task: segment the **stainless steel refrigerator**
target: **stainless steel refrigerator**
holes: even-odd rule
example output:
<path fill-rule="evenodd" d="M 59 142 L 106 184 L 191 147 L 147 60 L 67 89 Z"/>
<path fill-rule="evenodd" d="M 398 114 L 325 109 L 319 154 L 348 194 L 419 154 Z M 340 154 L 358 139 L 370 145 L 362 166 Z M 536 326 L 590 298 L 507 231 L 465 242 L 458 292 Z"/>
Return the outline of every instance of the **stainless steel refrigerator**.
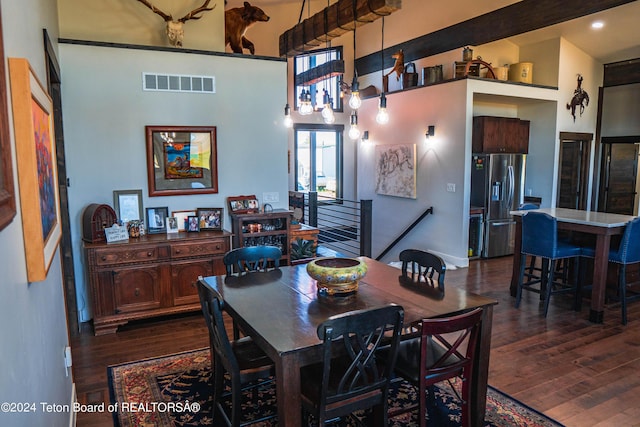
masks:
<path fill-rule="evenodd" d="M 487 258 L 514 254 L 515 222 L 509 212 L 518 208 L 523 203 L 526 156 L 522 154 L 472 154 L 471 186 L 471 206 L 484 208 L 483 237 L 482 257 Z"/>

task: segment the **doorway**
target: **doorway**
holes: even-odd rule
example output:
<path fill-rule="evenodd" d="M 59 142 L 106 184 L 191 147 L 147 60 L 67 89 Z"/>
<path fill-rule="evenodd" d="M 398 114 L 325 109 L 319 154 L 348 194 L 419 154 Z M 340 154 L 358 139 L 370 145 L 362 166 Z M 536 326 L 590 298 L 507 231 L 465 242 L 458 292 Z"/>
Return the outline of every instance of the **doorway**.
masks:
<path fill-rule="evenodd" d="M 556 206 L 560 208 L 580 209 L 585 210 L 587 205 L 588 193 L 588 178 L 590 151 L 591 143 L 593 139 L 593 134 L 589 133 L 578 133 L 560 132 L 559 174 L 558 178 L 557 201 Z"/>
<path fill-rule="evenodd" d="M 634 215 L 637 211 L 637 187 L 638 157 L 640 141 L 640 137 L 604 137 L 602 141 L 602 156 L 600 172 L 601 180 L 598 202 L 598 211 L 630 215 Z"/>

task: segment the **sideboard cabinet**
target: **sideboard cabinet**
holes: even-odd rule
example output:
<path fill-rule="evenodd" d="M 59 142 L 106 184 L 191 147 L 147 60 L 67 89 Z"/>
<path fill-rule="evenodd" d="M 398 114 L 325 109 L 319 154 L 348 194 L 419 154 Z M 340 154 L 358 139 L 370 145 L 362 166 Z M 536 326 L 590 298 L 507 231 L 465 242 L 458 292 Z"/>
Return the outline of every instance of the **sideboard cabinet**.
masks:
<path fill-rule="evenodd" d="M 199 276 L 225 274 L 225 269 L 222 259 L 225 253 L 230 250 L 231 233 L 223 231 L 211 231 L 197 233 L 151 234 L 126 241 L 107 243 L 103 242 L 95 243 L 84 242 L 84 249 L 88 271 L 88 279 L 92 295 L 94 334 L 99 335 L 116 332 L 117 328 L 132 320 L 197 310 L 200 309 L 196 283 Z"/>

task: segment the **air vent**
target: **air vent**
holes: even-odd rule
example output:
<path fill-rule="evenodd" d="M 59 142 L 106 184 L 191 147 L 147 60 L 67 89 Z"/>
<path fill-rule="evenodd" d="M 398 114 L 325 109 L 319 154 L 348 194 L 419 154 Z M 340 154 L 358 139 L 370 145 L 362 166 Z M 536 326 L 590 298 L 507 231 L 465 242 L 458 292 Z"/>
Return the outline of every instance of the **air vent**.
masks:
<path fill-rule="evenodd" d="M 148 91 L 166 91 L 179 92 L 202 93 L 215 93 L 215 76 L 198 76 L 143 73 L 143 90 Z"/>

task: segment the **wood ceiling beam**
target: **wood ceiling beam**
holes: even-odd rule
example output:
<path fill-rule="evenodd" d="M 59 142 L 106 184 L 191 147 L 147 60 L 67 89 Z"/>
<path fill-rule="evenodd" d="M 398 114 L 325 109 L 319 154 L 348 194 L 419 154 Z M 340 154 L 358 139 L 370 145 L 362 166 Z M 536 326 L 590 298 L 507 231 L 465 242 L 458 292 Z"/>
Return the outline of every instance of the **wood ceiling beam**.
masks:
<path fill-rule="evenodd" d="M 390 58 L 393 53 L 403 48 L 406 63 L 412 61 L 460 48 L 468 45 L 475 46 L 495 41 L 588 15 L 632 2 L 637 0 L 565 0 L 561 2 L 554 0 L 523 0 L 513 4 L 445 28 L 393 46 L 385 49 L 382 54 L 385 58 Z M 382 62 L 381 52 L 378 51 L 357 59 L 355 64 L 359 75 L 364 75 L 381 70 Z"/>
<path fill-rule="evenodd" d="M 372 22 L 401 8 L 401 0 L 338 0 L 338 1 L 281 34 L 279 38 L 279 51 L 280 57 L 295 55 L 314 48 L 358 27 Z"/>

